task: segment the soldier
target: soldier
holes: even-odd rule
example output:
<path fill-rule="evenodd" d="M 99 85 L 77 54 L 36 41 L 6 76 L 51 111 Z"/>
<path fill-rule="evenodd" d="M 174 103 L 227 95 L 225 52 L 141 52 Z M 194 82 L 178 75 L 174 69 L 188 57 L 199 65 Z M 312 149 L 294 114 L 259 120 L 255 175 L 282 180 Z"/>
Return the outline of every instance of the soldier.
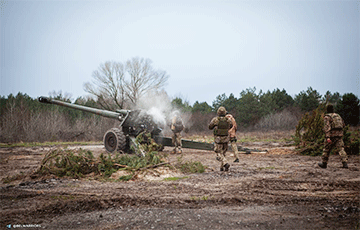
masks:
<path fill-rule="evenodd" d="M 347 162 L 348 160 L 346 152 L 344 150 L 343 133 L 343 129 L 345 125 L 343 120 L 340 115 L 334 112 L 333 105 L 330 104 L 326 106 L 327 112 L 324 117 L 324 122 L 325 142 L 322 157 L 322 163 L 317 164 L 322 168 L 327 168 L 327 165 L 330 153 L 332 149 L 335 149 L 335 152 L 338 152 L 341 157 L 342 165 L 343 163 L 343 168 L 348 168 Z"/>
<path fill-rule="evenodd" d="M 225 116 L 226 114 L 226 109 L 222 106 L 218 109 L 217 114 L 218 116 L 213 118 L 211 121 L 209 125 L 209 129 L 214 131 L 214 141 L 215 143 L 214 150 L 217 156 L 216 159 L 217 160 L 221 162 L 220 171 L 228 171 L 230 166 L 225 157 L 225 154 L 228 148 L 228 143 L 230 139 L 229 136 L 229 130 L 232 126 L 231 120 Z"/>
<path fill-rule="evenodd" d="M 179 112 L 175 111 L 174 114 L 173 118 L 172 118 L 170 127 L 173 133 L 172 140 L 172 144 L 175 146 L 172 152 L 170 153 L 174 154 L 176 153 L 181 154 L 182 152 L 181 133 L 181 131 L 185 128 L 183 124 L 183 122 L 180 116 Z"/>
<path fill-rule="evenodd" d="M 236 138 L 237 125 L 236 121 L 233 116 L 229 113 L 228 114 L 227 112 L 226 117 L 230 119 L 232 123 L 232 128 L 229 129 L 229 133 L 230 143 L 232 148 L 234 152 L 234 156 L 235 158 L 234 162 L 239 162 L 238 151 L 238 149 L 236 143 L 237 139 Z"/>

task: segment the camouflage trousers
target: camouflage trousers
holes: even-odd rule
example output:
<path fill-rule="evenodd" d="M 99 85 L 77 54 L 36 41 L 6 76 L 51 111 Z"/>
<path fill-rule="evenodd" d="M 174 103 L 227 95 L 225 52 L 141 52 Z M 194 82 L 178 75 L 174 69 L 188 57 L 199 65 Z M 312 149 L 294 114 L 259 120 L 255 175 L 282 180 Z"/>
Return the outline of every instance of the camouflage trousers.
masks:
<path fill-rule="evenodd" d="M 344 149 L 344 143 L 342 137 L 330 137 L 331 143 L 327 143 L 326 139 L 325 141 L 325 145 L 323 151 L 322 157 L 322 161 L 327 164 L 330 154 L 333 149 L 335 153 L 339 153 L 342 162 L 344 163 L 348 161 L 348 158 L 346 153 Z"/>
<path fill-rule="evenodd" d="M 181 149 L 182 145 L 181 138 L 181 134 L 177 132 L 174 132 L 172 138 L 172 143 L 175 147 L 173 151 L 175 153 L 181 153 L 182 151 Z"/>
<path fill-rule="evenodd" d="M 222 167 L 227 163 L 228 163 L 226 159 L 225 154 L 228 149 L 228 144 L 227 142 L 225 143 L 214 143 L 214 150 L 216 154 L 216 160 L 220 161 L 221 163 L 221 164 L 220 168 L 224 168 Z"/>
<path fill-rule="evenodd" d="M 236 142 L 237 141 L 236 138 L 230 138 L 230 144 L 234 152 L 234 156 L 237 160 L 239 158 L 237 145 Z"/>

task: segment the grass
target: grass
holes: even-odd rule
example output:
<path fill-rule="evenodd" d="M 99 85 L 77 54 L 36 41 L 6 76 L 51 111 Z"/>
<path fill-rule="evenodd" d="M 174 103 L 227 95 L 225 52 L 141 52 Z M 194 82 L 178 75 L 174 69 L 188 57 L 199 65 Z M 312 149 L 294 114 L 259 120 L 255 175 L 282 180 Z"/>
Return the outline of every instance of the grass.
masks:
<path fill-rule="evenodd" d="M 11 176 L 8 176 L 2 179 L 2 182 L 5 183 L 10 183 L 17 180 L 20 180 L 26 177 L 26 175 L 25 174 L 21 172 L 22 173 Z"/>
<path fill-rule="evenodd" d="M 291 136 L 295 134 L 295 130 L 279 131 L 251 131 L 241 132 L 241 130 L 237 132 L 237 137 L 238 143 L 247 142 L 285 142 L 293 140 Z M 190 135 L 183 138 L 188 139 L 195 141 L 203 142 L 212 143 L 214 139 L 213 135 L 209 134 L 205 134 L 207 135 Z"/>
<path fill-rule="evenodd" d="M 190 199 L 194 201 L 198 200 L 202 200 L 205 201 L 209 199 L 211 197 L 207 196 L 198 197 L 194 196 L 191 196 Z"/>
<path fill-rule="evenodd" d="M 292 140 L 292 135 L 295 135 L 295 130 L 283 131 L 250 131 L 242 132 L 240 129 L 237 134 L 238 143 L 245 142 L 284 142 Z M 0 143 L 0 148 L 17 147 L 31 147 L 58 146 L 81 145 L 85 145 L 102 144 L 102 141 L 94 142 L 89 142 L 83 141 L 85 142 L 30 142 L 8 143 Z M 214 139 L 213 135 L 211 133 L 207 133 L 203 135 L 188 135 L 190 136 L 185 135 L 184 138 L 195 141 L 210 143 L 212 143 Z"/>
<path fill-rule="evenodd" d="M 187 176 L 183 177 L 172 177 L 164 178 L 164 181 L 175 181 L 188 178 Z"/>
<path fill-rule="evenodd" d="M 213 135 L 190 135 L 192 136 L 187 136 L 183 138 L 186 139 L 187 139 L 195 141 L 200 142 L 212 143 L 214 138 L 213 139 Z"/>
<path fill-rule="evenodd" d="M 132 179 L 133 175 L 131 174 L 129 175 L 127 175 L 119 177 L 116 181 L 128 181 Z"/>
<path fill-rule="evenodd" d="M 265 132 L 257 131 L 247 132 L 241 133 L 241 132 L 237 134 L 238 142 L 284 142 L 291 141 L 292 139 L 292 135 L 296 134 L 295 133 L 295 130 L 290 130 L 286 131 L 263 131 Z"/>

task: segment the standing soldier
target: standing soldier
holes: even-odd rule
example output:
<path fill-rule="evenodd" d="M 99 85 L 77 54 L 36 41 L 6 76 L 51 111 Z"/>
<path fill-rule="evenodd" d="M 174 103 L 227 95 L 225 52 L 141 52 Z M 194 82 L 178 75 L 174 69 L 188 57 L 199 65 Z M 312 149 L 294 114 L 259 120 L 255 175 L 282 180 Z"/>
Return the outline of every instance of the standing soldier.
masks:
<path fill-rule="evenodd" d="M 214 131 L 214 141 L 215 143 L 214 150 L 217 156 L 216 159 L 221 162 L 220 171 L 228 171 L 230 166 L 225 157 L 225 154 L 228 148 L 228 144 L 229 140 L 230 140 L 228 131 L 232 126 L 231 120 L 225 116 L 226 114 L 226 109 L 222 106 L 218 109 L 217 114 L 218 116 L 213 118 L 210 123 L 209 125 L 209 129 Z"/>
<path fill-rule="evenodd" d="M 182 152 L 181 133 L 181 132 L 184 128 L 183 122 L 180 116 L 179 112 L 175 111 L 177 112 L 174 112 L 174 116 L 172 118 L 170 127 L 173 133 L 172 140 L 172 144 L 175 146 L 172 152 L 170 153 L 174 154 L 176 153 L 181 154 Z"/>
<path fill-rule="evenodd" d="M 237 124 L 235 118 L 229 113 L 227 113 L 226 116 L 228 118 L 231 120 L 232 126 L 229 130 L 229 134 L 230 142 L 232 148 L 234 152 L 234 156 L 235 158 L 234 162 L 239 162 L 238 151 L 238 149 L 236 143 L 237 139 L 236 138 Z"/>
<path fill-rule="evenodd" d="M 334 112 L 333 105 L 329 104 L 326 108 L 327 110 L 327 114 L 325 114 L 324 119 L 325 144 L 323 151 L 322 158 L 322 163 L 317 164 L 322 168 L 327 168 L 327 165 L 330 153 L 332 149 L 335 149 L 335 152 L 338 152 L 341 157 L 342 165 L 343 163 L 343 168 L 348 168 L 347 162 L 348 160 L 346 152 L 344 150 L 343 133 L 343 129 L 345 125 L 343 120 L 340 115 Z"/>

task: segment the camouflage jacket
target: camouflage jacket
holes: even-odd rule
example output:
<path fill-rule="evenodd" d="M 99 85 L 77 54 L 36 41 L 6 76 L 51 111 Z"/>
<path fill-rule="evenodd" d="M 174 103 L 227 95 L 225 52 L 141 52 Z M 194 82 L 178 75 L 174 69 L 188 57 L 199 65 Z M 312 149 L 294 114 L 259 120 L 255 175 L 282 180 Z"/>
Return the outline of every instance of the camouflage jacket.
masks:
<path fill-rule="evenodd" d="M 333 121 L 332 116 L 332 114 L 325 114 L 324 119 L 324 128 L 325 136 L 326 138 L 335 137 L 342 137 L 343 135 L 343 128 L 340 129 L 333 129 L 332 126 Z M 346 126 L 345 125 L 343 120 L 341 118 L 342 126 L 342 127 Z"/>
<path fill-rule="evenodd" d="M 214 134 L 215 139 L 215 143 L 226 143 L 230 141 L 229 135 L 223 136 L 218 135 Z M 216 130 L 220 120 L 220 117 L 214 117 L 211 121 L 209 125 L 209 129 L 211 130 L 215 129 Z M 226 122 L 227 122 L 229 126 L 229 130 L 232 126 L 232 123 L 230 119 L 226 117 Z"/>
<path fill-rule="evenodd" d="M 171 121 L 171 125 L 170 126 L 171 130 L 175 133 L 179 133 L 186 127 L 183 124 L 183 122 L 181 118 L 179 117 L 173 117 Z"/>
<path fill-rule="evenodd" d="M 231 114 L 227 114 L 226 117 L 228 117 L 231 121 L 232 122 L 232 126 L 229 130 L 228 132 L 229 132 L 230 139 L 231 138 L 236 137 L 237 125 L 237 124 L 234 118 Z"/>

